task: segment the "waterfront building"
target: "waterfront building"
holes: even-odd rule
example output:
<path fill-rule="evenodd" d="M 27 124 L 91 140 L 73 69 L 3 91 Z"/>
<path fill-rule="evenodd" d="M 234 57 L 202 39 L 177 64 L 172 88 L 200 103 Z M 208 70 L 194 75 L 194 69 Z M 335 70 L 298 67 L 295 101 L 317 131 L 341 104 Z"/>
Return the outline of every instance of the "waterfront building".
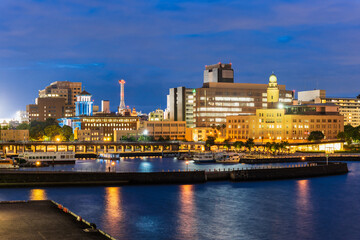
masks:
<path fill-rule="evenodd" d="M 100 130 L 89 130 L 91 129 L 83 130 L 75 129 L 74 132 L 74 139 L 78 140 L 79 141 L 104 141 L 104 137 L 102 137 Z"/>
<path fill-rule="evenodd" d="M 340 114 L 344 116 L 344 123 L 345 125 L 349 124 L 355 127 L 360 125 L 360 98 L 333 97 L 326 97 L 326 90 L 313 90 L 311 91 L 306 91 L 298 92 L 298 98 L 299 102 L 328 103 L 332 103 L 338 105 Z"/>
<path fill-rule="evenodd" d="M 99 115 L 101 114 L 94 116 L 85 116 L 80 118 L 81 124 L 80 130 L 100 131 L 99 132 L 100 139 L 108 138 L 109 137 L 113 137 L 114 130 L 119 130 L 128 131 L 135 130 L 139 129 L 139 118 L 131 116 L 125 117 L 120 116 L 113 114 L 109 114 Z"/>
<path fill-rule="evenodd" d="M 163 121 L 164 119 L 164 111 L 161 109 L 156 109 L 156 111 L 150 112 L 148 116 L 148 121 Z"/>
<path fill-rule="evenodd" d="M 278 97 L 279 91 L 274 91 L 274 84 L 278 80 L 271 75 L 269 80 L 268 91 L 268 108 L 256 109 L 255 114 L 248 115 L 228 116 L 226 120 L 228 125 L 226 127 L 227 131 L 226 136 L 233 141 L 244 140 L 251 138 L 260 141 L 280 141 L 285 140 L 290 142 L 297 141 L 303 141 L 307 139 L 312 131 L 321 131 L 324 135 L 326 139 L 337 139 L 337 133 L 344 131 L 344 118 L 339 112 L 339 106 L 332 104 L 314 104 L 292 105 L 282 105 Z"/>
<path fill-rule="evenodd" d="M 196 142 L 201 141 L 206 141 L 209 136 L 213 137 L 216 139 L 225 139 L 223 138 L 227 135 L 222 132 L 226 132 L 224 128 L 206 127 L 193 127 L 195 128 L 190 128 L 186 129 L 186 140 L 188 141 L 192 141 Z"/>
<path fill-rule="evenodd" d="M 283 109 L 257 109 L 256 114 L 247 116 L 231 116 L 227 117 L 227 138 L 228 138 L 234 141 L 243 140 L 250 138 L 261 141 L 272 141 L 276 140 L 297 141 L 301 141 L 306 140 L 312 131 L 321 131 L 325 135 L 325 139 L 337 139 L 337 134 L 344 130 L 343 116 L 339 114 L 337 105 L 314 104 L 312 105 L 306 105 L 287 107 Z"/>
<path fill-rule="evenodd" d="M 64 117 L 65 113 L 66 106 L 65 103 L 65 99 L 62 97 L 44 97 L 40 98 L 37 98 L 35 104 L 30 104 L 26 106 L 26 110 L 28 114 L 29 119 L 30 123 L 32 121 L 45 121 L 49 118 L 55 118 L 55 119 Z"/>
<path fill-rule="evenodd" d="M 5 142 L 10 141 L 28 141 L 29 139 L 29 130 L 1 130 L 1 132 L 0 136 L 1 136 L 0 140 Z"/>
<path fill-rule="evenodd" d="M 165 139 L 174 140 L 183 140 L 185 139 L 186 129 L 186 122 L 184 121 L 148 121 L 144 123 L 144 129 L 143 133 L 149 136 L 155 137 L 153 138 L 158 140 L 161 136 Z"/>
<path fill-rule="evenodd" d="M 75 103 L 76 108 L 75 111 L 75 116 L 92 116 L 93 114 L 93 103 L 91 100 L 92 95 L 86 91 L 85 90 L 83 91 L 77 95 L 77 100 Z"/>

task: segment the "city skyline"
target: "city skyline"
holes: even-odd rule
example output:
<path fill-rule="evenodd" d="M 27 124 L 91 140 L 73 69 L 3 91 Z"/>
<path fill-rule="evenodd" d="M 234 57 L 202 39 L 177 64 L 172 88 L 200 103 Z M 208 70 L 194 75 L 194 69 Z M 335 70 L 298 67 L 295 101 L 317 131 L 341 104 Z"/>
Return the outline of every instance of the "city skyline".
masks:
<path fill-rule="evenodd" d="M 235 82 L 248 83 L 265 83 L 273 70 L 281 84 L 285 84 L 289 90 L 299 90 L 326 89 L 329 96 L 357 97 L 360 84 L 358 80 L 360 73 L 359 67 L 360 60 L 357 54 L 359 34 L 357 32 L 359 19 L 357 15 L 360 5 L 355 2 L 344 3 L 339 1 L 293 1 L 289 3 L 282 1 L 271 2 L 261 1 L 249 3 L 238 3 L 234 1 L 178 1 L 174 2 L 158 1 L 129 2 L 71 1 L 60 2 L 40 1 L 27 2 L 23 1 L 2 1 L 0 13 L 1 64 L 0 71 L 2 85 L 0 96 L 0 118 L 10 117 L 18 110 L 25 110 L 26 105 L 33 102 L 39 90 L 54 81 L 63 81 L 82 82 L 85 89 L 93 95 L 96 105 L 100 105 L 101 100 L 110 100 L 112 112 L 119 104 L 119 86 L 117 81 L 123 78 L 126 82 L 125 94 L 127 105 L 147 113 L 160 107 L 164 109 L 169 88 L 184 86 L 191 88 L 201 87 L 205 66 L 219 62 L 233 63 Z"/>

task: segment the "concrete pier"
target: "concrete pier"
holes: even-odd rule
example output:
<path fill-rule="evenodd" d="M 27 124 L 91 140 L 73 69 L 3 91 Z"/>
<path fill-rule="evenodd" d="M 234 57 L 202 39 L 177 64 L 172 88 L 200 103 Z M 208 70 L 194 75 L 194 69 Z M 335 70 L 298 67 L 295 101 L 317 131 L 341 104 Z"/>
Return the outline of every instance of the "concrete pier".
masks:
<path fill-rule="evenodd" d="M 182 171 L 146 172 L 76 172 L 46 172 L 24 171 L 4 171 L 0 172 L 0 187 L 40 186 L 60 186 L 89 185 L 134 185 L 157 184 L 185 184 L 204 183 L 208 181 L 242 181 L 265 180 L 269 180 L 293 178 L 302 178 L 318 176 L 322 176 L 340 174 L 344 174 L 348 172 L 347 163 L 330 163 L 327 165 L 323 163 L 304 163 L 302 164 L 294 164 L 286 166 L 265 166 L 248 169 L 215 169 L 211 171 Z"/>
<path fill-rule="evenodd" d="M 31 240 L 49 239 L 54 240 L 76 240 L 80 239 L 99 240 L 104 240 L 115 239 L 102 231 L 96 228 L 96 226 L 91 227 L 89 223 L 75 215 L 65 208 L 61 206 L 60 208 L 55 202 L 48 200 L 42 201 L 26 201 L 4 202 L 0 202 L 0 240 L 18 240 L 22 239 Z"/>

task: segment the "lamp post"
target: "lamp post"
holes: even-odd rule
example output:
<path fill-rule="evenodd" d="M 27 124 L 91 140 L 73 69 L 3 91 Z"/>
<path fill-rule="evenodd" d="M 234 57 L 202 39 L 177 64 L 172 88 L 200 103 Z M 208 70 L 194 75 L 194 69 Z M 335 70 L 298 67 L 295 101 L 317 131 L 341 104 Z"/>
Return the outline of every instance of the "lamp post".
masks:
<path fill-rule="evenodd" d="M 186 171 L 188 171 L 188 166 L 189 162 L 187 160 L 186 162 Z"/>

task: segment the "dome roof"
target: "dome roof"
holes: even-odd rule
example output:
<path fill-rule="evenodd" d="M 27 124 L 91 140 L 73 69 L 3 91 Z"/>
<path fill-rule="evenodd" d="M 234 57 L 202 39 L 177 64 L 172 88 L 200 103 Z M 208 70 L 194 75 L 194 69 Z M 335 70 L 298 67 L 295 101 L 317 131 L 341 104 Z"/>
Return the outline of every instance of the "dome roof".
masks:
<path fill-rule="evenodd" d="M 269 83 L 277 83 L 277 78 L 275 74 L 271 74 L 269 78 Z"/>

